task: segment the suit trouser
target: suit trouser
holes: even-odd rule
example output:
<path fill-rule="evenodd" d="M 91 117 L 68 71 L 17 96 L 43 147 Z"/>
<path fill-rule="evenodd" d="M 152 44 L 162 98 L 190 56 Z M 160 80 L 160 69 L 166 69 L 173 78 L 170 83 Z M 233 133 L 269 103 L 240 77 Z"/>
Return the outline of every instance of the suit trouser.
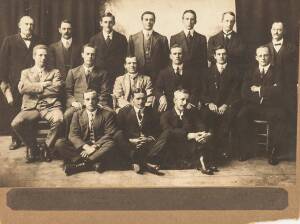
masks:
<path fill-rule="evenodd" d="M 12 106 L 10 106 L 10 114 L 9 119 L 8 117 L 10 124 L 13 120 L 18 114 L 21 110 L 22 101 L 22 97 L 19 93 L 16 86 L 16 90 L 12 89 L 12 93 L 14 100 L 14 102 Z M 21 141 L 21 139 L 19 139 L 19 137 L 12 128 L 10 131 L 11 136 L 13 141 Z"/>
<path fill-rule="evenodd" d="M 256 147 L 254 135 L 254 119 L 258 119 L 267 120 L 270 125 L 270 146 L 271 150 L 274 146 L 279 151 L 282 147 L 283 141 L 285 133 L 285 118 L 283 109 L 279 107 L 259 105 L 250 104 L 248 105 L 244 105 L 238 114 L 237 119 L 237 124 L 238 132 L 240 137 L 241 153 L 249 153 Z"/>
<path fill-rule="evenodd" d="M 60 108 L 53 108 L 47 111 L 46 109 L 39 111 L 35 109 L 34 110 L 22 111 L 15 117 L 11 124 L 12 127 L 19 136 L 23 141 L 27 147 L 36 147 L 36 136 L 34 132 L 33 134 L 34 127 L 37 122 L 41 117 L 48 121 L 50 125 L 50 129 L 46 138 L 45 142 L 48 148 L 52 148 L 57 138 L 58 132 L 61 125 L 63 121 L 63 116 L 62 112 Z"/>
<path fill-rule="evenodd" d="M 68 107 L 70 108 L 67 108 L 63 115 L 64 119 L 64 126 L 63 124 L 64 128 L 63 133 L 61 133 L 60 137 L 63 138 L 64 138 L 68 139 L 69 131 L 70 131 L 70 127 L 73 115 L 75 112 L 81 110 L 78 108 L 72 107 Z"/>

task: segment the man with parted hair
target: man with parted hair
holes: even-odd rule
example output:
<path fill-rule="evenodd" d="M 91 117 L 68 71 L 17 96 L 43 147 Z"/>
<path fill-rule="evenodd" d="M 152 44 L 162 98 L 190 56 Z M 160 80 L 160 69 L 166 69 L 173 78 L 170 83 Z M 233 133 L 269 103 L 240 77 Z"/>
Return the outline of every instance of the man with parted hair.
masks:
<path fill-rule="evenodd" d="M 34 61 L 32 57 L 32 52 L 34 46 L 41 43 L 41 39 L 33 33 L 34 29 L 34 20 L 29 16 L 22 16 L 18 24 L 19 29 L 19 33 L 7 37 L 3 40 L 2 45 L 0 51 L 0 86 L 3 93 L 7 101 L 11 108 L 11 115 L 8 119 L 11 121 L 21 110 L 22 98 L 18 90 L 18 84 L 20 80 L 21 75 L 21 71 L 34 65 Z M 10 150 L 13 150 L 21 146 L 21 142 L 13 131 L 11 133 L 12 141 L 9 147 Z"/>
<path fill-rule="evenodd" d="M 14 118 L 11 124 L 12 127 L 25 144 L 27 148 L 27 152 L 26 156 L 27 162 L 33 162 L 37 160 L 39 155 L 38 152 L 34 126 L 37 120 L 41 118 L 45 119 L 50 123 L 50 128 L 45 142 L 46 144 L 47 150 L 52 150 L 57 137 L 59 128 L 63 121 L 62 105 L 58 98 L 62 91 L 63 81 L 58 69 L 49 69 L 47 66 L 47 60 L 48 48 L 44 45 L 36 45 L 33 49 L 33 58 L 36 64 L 32 67 L 22 71 L 21 78 L 18 87 L 21 95 L 23 95 L 22 106 L 21 112 Z"/>
<path fill-rule="evenodd" d="M 56 42 L 51 44 L 49 48 L 49 65 L 55 68 L 59 69 L 64 81 L 66 78 L 67 74 L 69 70 L 80 65 L 81 63 L 81 56 L 80 58 L 81 49 L 80 45 L 74 40 L 73 35 L 72 24 L 70 20 L 65 19 L 61 21 L 60 26 L 58 30 L 61 36 L 60 40 Z"/>
<path fill-rule="evenodd" d="M 245 46 L 241 38 L 238 33 L 236 33 L 233 29 L 235 23 L 236 17 L 234 12 L 228 11 L 229 12 L 224 12 L 222 15 L 222 31 L 221 31 L 215 35 L 209 38 L 208 43 L 208 59 L 211 63 L 215 63 L 214 55 L 214 51 L 215 47 L 219 45 L 223 45 L 227 50 L 228 58 L 228 62 L 234 65 L 235 66 L 243 66 L 244 62 L 243 54 L 245 53 Z"/>
<path fill-rule="evenodd" d="M 205 36 L 195 31 L 194 27 L 197 22 L 196 12 L 193 10 L 184 10 L 182 17 L 182 21 L 184 28 L 180 33 L 171 36 L 170 41 L 170 46 L 177 44 L 181 45 L 183 49 L 184 61 L 186 67 L 190 67 L 196 70 L 204 69 L 207 68 L 207 41 Z"/>
<path fill-rule="evenodd" d="M 153 83 L 155 83 L 159 71 L 166 67 L 169 61 L 168 54 L 169 56 L 169 50 L 168 41 L 167 37 L 160 34 L 153 30 L 153 27 L 155 23 L 156 17 L 154 13 L 150 11 L 146 11 L 141 14 L 141 19 L 143 27 L 143 30 L 133 35 L 129 35 L 128 48 L 128 55 L 135 55 L 140 66 L 140 72 L 151 77 Z"/>
<path fill-rule="evenodd" d="M 100 68 L 107 70 L 109 75 L 109 86 L 111 92 L 116 78 L 124 73 L 124 68 L 123 66 L 125 59 L 127 51 L 127 41 L 126 37 L 122 34 L 114 30 L 113 28 L 116 22 L 115 17 L 111 12 L 107 12 L 100 16 L 100 26 L 102 29 L 100 32 L 91 37 L 89 42 L 96 47 L 96 55 L 97 55 L 95 64 Z"/>

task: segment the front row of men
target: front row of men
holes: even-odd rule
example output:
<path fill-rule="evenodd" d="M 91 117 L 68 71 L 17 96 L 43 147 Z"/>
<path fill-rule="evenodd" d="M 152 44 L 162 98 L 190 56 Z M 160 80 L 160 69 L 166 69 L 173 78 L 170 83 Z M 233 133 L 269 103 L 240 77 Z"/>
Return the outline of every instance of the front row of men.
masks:
<path fill-rule="evenodd" d="M 243 82 L 242 89 L 242 106 L 240 110 L 238 105 L 240 92 L 241 77 L 233 66 L 227 62 L 227 53 L 224 47 L 218 46 L 214 53 L 216 64 L 203 74 L 195 74 L 185 68 L 182 58 L 182 48 L 178 45 L 172 46 L 170 56 L 172 64 L 160 73 L 153 89 L 151 79 L 147 76 L 139 74 L 135 57 L 127 57 L 125 64 L 128 73 L 117 78 L 113 92 L 116 99 L 115 105 L 121 108 L 117 116 L 118 126 L 115 122 L 109 99 L 110 97 L 107 80 L 107 73 L 95 67 L 95 48 L 88 44 L 83 47 L 82 56 L 84 63 L 80 66 L 70 70 L 67 76 L 65 85 L 67 108 L 63 117 L 62 106 L 58 99 L 63 95 L 63 82 L 58 69 L 48 69 L 47 64 L 47 47 L 43 45 L 34 46 L 33 56 L 35 63 L 34 67 L 23 70 L 18 88 L 23 97 L 22 111 L 16 116 L 12 123 L 13 128 L 27 146 L 27 161 L 31 162 L 37 159 L 37 146 L 34 134 L 29 131 L 40 117 L 50 121 L 50 131 L 46 140 L 46 148 L 54 150 L 58 148 L 62 155 L 67 160 L 66 173 L 69 174 L 94 167 L 98 170 L 102 170 L 104 158 L 113 158 L 113 148 L 121 148 L 131 159 L 135 169 L 139 174 L 145 169 L 160 175 L 158 164 L 178 160 L 178 166 L 188 167 L 196 161 L 200 163 L 198 167 L 206 174 L 211 174 L 218 169 L 212 163 L 208 165 L 207 160 L 212 161 L 210 154 L 221 154 L 226 158 L 228 153 L 227 144 L 229 129 L 235 121 L 241 142 L 240 160 L 246 160 L 250 155 L 252 149 L 250 143 L 255 142 L 249 134 L 253 128 L 253 119 L 262 118 L 270 121 L 271 131 L 271 145 L 269 163 L 274 165 L 278 163 L 276 155 L 280 147 L 283 134 L 284 116 L 280 103 L 281 89 L 280 76 L 270 63 L 270 55 L 269 48 L 265 46 L 258 48 L 256 52 L 257 67 L 248 73 Z M 58 147 L 53 147 L 62 126 L 67 139 L 58 142 Z M 144 106 L 153 93 L 156 97 L 156 102 L 147 103 L 155 108 L 155 112 Z M 94 94 L 84 94 L 88 89 L 92 89 Z M 160 113 L 164 111 L 159 120 L 156 107 Z M 102 109 L 95 109 L 98 102 Z M 102 111 L 98 120 L 98 111 Z M 66 125 L 61 125 L 64 119 Z M 201 107 L 200 112 L 195 109 Z M 121 131 L 117 131 L 116 124 Z"/>

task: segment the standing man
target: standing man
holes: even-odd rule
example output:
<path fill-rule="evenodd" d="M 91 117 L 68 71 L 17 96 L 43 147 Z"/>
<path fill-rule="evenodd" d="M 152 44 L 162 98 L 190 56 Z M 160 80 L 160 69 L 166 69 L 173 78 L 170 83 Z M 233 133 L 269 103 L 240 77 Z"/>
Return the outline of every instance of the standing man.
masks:
<path fill-rule="evenodd" d="M 114 83 L 117 76 L 124 74 L 124 67 L 123 67 L 127 51 L 127 40 L 125 36 L 120 33 L 115 31 L 113 27 L 115 24 L 115 16 L 109 12 L 101 16 L 100 21 L 100 25 L 102 29 L 99 33 L 90 38 L 90 43 L 95 46 L 96 50 L 96 64 L 99 68 L 107 70 L 109 75 L 109 88 L 111 93 Z"/>
<path fill-rule="evenodd" d="M 142 74 L 148 75 L 152 78 L 152 82 L 154 83 L 160 70 L 167 66 L 169 59 L 168 57 L 169 53 L 168 41 L 166 37 L 154 31 L 153 27 L 155 23 L 155 14 L 150 11 L 146 11 L 141 15 L 141 19 L 143 26 L 143 30 L 133 35 L 129 36 L 128 50 L 128 54 L 136 56 L 141 70 L 140 70 Z"/>
<path fill-rule="evenodd" d="M 68 138 L 69 141 L 62 139 L 58 140 L 55 146 L 64 160 L 65 160 L 64 170 L 67 176 L 80 172 L 92 170 L 99 172 L 104 172 L 105 164 L 111 156 L 110 155 L 114 147 L 114 143 L 112 137 L 116 130 L 116 123 L 114 113 L 98 106 L 99 98 L 95 90 L 86 90 L 83 94 L 85 109 L 74 113 L 71 124 L 70 131 Z"/>
<path fill-rule="evenodd" d="M 158 102 L 158 111 L 162 112 L 167 110 L 173 108 L 174 102 L 173 98 L 175 90 L 183 88 L 189 91 L 189 103 L 187 106 L 188 110 L 192 107 L 197 107 L 198 105 L 201 86 L 199 71 L 196 71 L 190 67 L 185 66 L 184 62 L 183 51 L 182 47 L 176 44 L 171 47 L 170 58 L 172 63 L 160 72 L 157 79 L 155 86 L 155 95 Z"/>
<path fill-rule="evenodd" d="M 53 67 L 59 69 L 64 81 L 66 78 L 67 74 L 69 70 L 80 65 L 81 63 L 81 56 L 80 58 L 81 49 L 78 43 L 73 39 L 72 34 L 72 25 L 70 21 L 68 20 L 62 20 L 60 26 L 58 30 L 61 36 L 61 39 L 57 42 L 54 43 L 50 45 L 49 50 L 49 65 Z"/>
<path fill-rule="evenodd" d="M 175 44 L 181 45 L 183 49 L 184 61 L 186 67 L 190 67 L 197 71 L 207 68 L 207 41 L 205 36 L 198 33 L 193 29 L 197 21 L 196 14 L 194 10 L 185 10 L 182 17 L 182 21 L 184 28 L 181 32 L 175 35 L 171 36 L 170 41 L 170 46 L 173 46 Z"/>
<path fill-rule="evenodd" d="M 261 119 L 269 121 L 271 131 L 270 135 L 269 164 L 274 165 L 278 165 L 278 158 L 277 160 L 278 151 L 282 146 L 282 139 L 284 139 L 285 126 L 284 115 L 284 110 L 282 106 L 282 86 L 281 86 L 279 70 L 275 66 L 271 65 L 271 57 L 269 48 L 266 46 L 257 47 L 256 54 L 256 59 L 258 62 L 258 66 L 248 72 L 245 77 L 242 88 L 242 98 L 244 102 L 243 106 L 237 116 L 238 132 L 240 136 L 240 140 L 241 146 L 240 145 L 241 152 L 240 161 L 244 161 L 248 159 L 251 154 L 253 154 L 254 142 L 255 144 L 253 121 L 255 119 Z"/>
<path fill-rule="evenodd" d="M 139 73 L 137 69 L 138 69 L 138 66 L 136 57 L 131 57 L 127 56 L 125 62 L 125 68 L 127 72 L 127 73 L 117 78 L 114 85 L 113 94 L 116 99 L 116 109 L 124 107 L 130 104 L 133 97 L 134 90 L 139 88 L 140 89 L 144 90 L 147 94 L 148 101 L 147 106 L 152 105 L 152 99 L 153 89 L 151 79 L 150 77 Z"/>
<path fill-rule="evenodd" d="M 84 105 L 83 93 L 88 89 L 92 89 L 96 91 L 99 98 L 98 102 L 103 106 L 107 106 L 110 101 L 109 86 L 109 80 L 107 72 L 95 66 L 96 49 L 92 44 L 87 44 L 83 46 L 81 55 L 83 59 L 83 64 L 73 69 L 69 70 L 66 80 L 66 84 L 65 85 L 67 101 L 66 106 L 67 108 L 64 114 L 64 119 L 66 126 L 66 136 L 68 136 L 68 132 L 72 118 L 74 112 L 82 109 Z"/>
<path fill-rule="evenodd" d="M 282 87 L 285 91 L 283 92 L 284 100 L 284 105 L 288 120 L 289 139 L 291 140 L 289 143 L 294 154 L 295 153 L 296 141 L 297 119 L 297 95 L 298 69 L 297 71 L 298 63 L 298 55 L 296 47 L 285 38 L 284 39 L 285 28 L 282 22 L 278 21 L 273 23 L 271 29 L 272 41 L 269 43 L 267 45 L 271 51 L 272 65 L 276 66 L 281 73 L 281 77 Z"/>
<path fill-rule="evenodd" d="M 63 114 L 61 109 L 62 105 L 58 98 L 61 92 L 63 83 L 58 69 L 49 69 L 47 66 L 47 58 L 48 50 L 45 45 L 38 45 L 33 48 L 33 57 L 35 64 L 33 67 L 23 70 L 21 75 L 21 79 L 18 85 L 18 89 L 23 96 L 22 109 L 14 119 L 11 124 L 12 127 L 25 144 L 27 148 L 27 152 L 26 156 L 27 162 L 33 162 L 37 160 L 38 156 L 36 137 L 34 134 L 34 125 L 38 119 L 43 118 L 47 120 L 51 126 L 45 142 L 47 149 L 52 149 L 56 140 L 59 128 L 63 121 Z"/>
<path fill-rule="evenodd" d="M 6 98 L 8 103 L 11 107 L 11 117 L 7 118 L 11 120 L 21 111 L 22 97 L 18 90 L 18 84 L 20 80 L 21 75 L 21 71 L 34 65 L 34 61 L 32 57 L 33 47 L 42 42 L 41 41 L 40 38 L 33 33 L 34 27 L 34 21 L 31 17 L 27 16 L 23 16 L 20 20 L 18 24 L 19 30 L 20 28 L 20 33 L 6 37 L 3 41 L 0 51 L 0 75 L 1 89 L 3 93 Z M 17 148 L 21 145 L 21 141 L 18 138 L 13 131 L 11 133 L 12 141 L 9 147 L 10 150 L 13 150 Z"/>
<path fill-rule="evenodd" d="M 243 56 L 245 49 L 245 47 L 241 39 L 241 38 L 233 29 L 235 22 L 235 15 L 233 12 L 229 11 L 230 12 L 224 12 L 222 16 L 222 31 L 211 37 L 208 41 L 208 59 L 211 63 L 215 63 L 214 54 L 214 50 L 217 46 L 221 45 L 225 47 L 227 51 L 228 57 L 228 62 L 239 68 L 244 65 L 244 60 Z"/>
<path fill-rule="evenodd" d="M 237 111 L 236 104 L 240 94 L 239 87 L 240 82 L 238 73 L 235 67 L 227 62 L 227 52 L 224 46 L 218 46 L 215 50 L 214 57 L 216 61 L 208 70 L 204 79 L 203 85 L 202 102 L 204 104 L 203 115 L 203 119 L 207 124 L 207 125 L 213 132 L 214 147 L 218 158 L 224 159 L 228 159 L 231 153 L 229 145 L 229 132 L 232 126 L 233 118 Z"/>

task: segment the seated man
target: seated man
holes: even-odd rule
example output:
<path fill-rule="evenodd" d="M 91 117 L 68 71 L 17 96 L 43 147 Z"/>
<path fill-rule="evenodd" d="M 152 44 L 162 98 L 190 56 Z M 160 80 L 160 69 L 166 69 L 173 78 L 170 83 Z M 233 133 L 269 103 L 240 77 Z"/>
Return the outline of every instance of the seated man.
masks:
<path fill-rule="evenodd" d="M 73 69 L 69 70 L 66 80 L 66 98 L 67 96 L 66 108 L 67 108 L 64 114 L 65 125 L 66 131 L 65 135 L 67 138 L 68 134 L 71 120 L 74 112 L 82 109 L 83 105 L 83 93 L 88 89 L 94 89 L 97 93 L 99 97 L 99 103 L 103 106 L 108 106 L 110 98 L 109 87 L 109 79 L 106 71 L 100 69 L 95 66 L 95 60 L 96 52 L 95 47 L 90 44 L 87 44 L 83 46 L 81 57 L 83 58 L 83 64 Z"/>
<path fill-rule="evenodd" d="M 25 144 L 27 148 L 26 158 L 28 163 L 36 161 L 38 158 L 38 152 L 37 148 L 36 137 L 33 133 L 33 126 L 39 118 L 45 118 L 50 124 L 50 130 L 45 141 L 47 149 L 51 149 L 55 143 L 59 127 L 63 121 L 63 114 L 61 110 L 61 102 L 58 101 L 59 94 L 61 93 L 61 88 L 63 84 L 59 70 L 55 69 L 50 70 L 47 66 L 47 60 L 48 48 L 44 45 L 38 45 L 33 48 L 33 57 L 35 64 L 33 67 L 23 70 L 21 74 L 21 78 L 18 86 L 19 92 L 23 95 L 22 108 L 21 112 L 15 117 L 11 124 L 13 129 L 19 136 Z"/>
<path fill-rule="evenodd" d="M 182 89 L 174 92 L 174 105 L 173 109 L 163 113 L 160 120 L 161 127 L 163 131 L 152 151 L 151 155 L 155 156 L 163 151 L 165 156 L 165 161 L 171 160 L 175 160 L 181 168 L 190 168 L 192 162 L 196 164 L 203 174 L 212 175 L 214 171 L 218 171 L 216 167 L 208 164 L 206 160 L 208 159 L 208 154 L 211 147 L 210 138 L 211 133 L 206 131 L 206 129 L 203 123 L 199 118 L 198 114 L 191 110 L 187 110 L 187 106 L 189 102 L 190 96 L 187 90 Z"/>
<path fill-rule="evenodd" d="M 159 75 L 158 75 L 155 87 L 155 95 L 158 102 L 158 111 L 162 112 L 173 108 L 173 94 L 175 90 L 182 88 L 187 89 L 190 93 L 190 102 L 187 106 L 189 110 L 192 106 L 197 107 L 199 99 L 198 98 L 200 89 L 200 75 L 198 70 L 196 71 L 192 68 L 185 67 L 183 60 L 183 50 L 181 46 L 176 44 L 171 47 L 170 53 L 171 65 L 160 71 Z"/>
<path fill-rule="evenodd" d="M 117 115 L 118 126 L 122 130 L 123 138 L 121 139 L 120 146 L 129 157 L 133 166 L 134 171 L 139 174 L 142 174 L 144 170 L 148 170 L 148 171 L 158 175 L 163 174 L 159 172 L 159 166 L 156 164 L 152 164 L 153 162 L 158 163 L 154 159 L 149 156 L 151 153 L 152 148 L 156 141 L 156 138 L 159 133 L 159 121 L 152 107 L 145 107 L 147 95 L 145 90 L 137 88 L 133 92 L 132 105 L 122 108 Z"/>
<path fill-rule="evenodd" d="M 99 99 L 96 90 L 87 90 L 84 94 L 84 103 L 85 109 L 75 112 L 72 119 L 68 141 L 61 139 L 56 142 L 55 146 L 61 156 L 65 160 L 65 164 L 64 168 L 66 175 L 71 175 L 79 172 L 92 170 L 93 169 L 99 172 L 103 171 L 105 165 L 104 164 L 110 156 L 114 146 L 112 136 L 116 130 L 116 125 L 114 113 L 106 109 L 99 107 L 98 104 Z"/>
<path fill-rule="evenodd" d="M 281 90 L 280 75 L 277 69 L 271 65 L 270 51 L 267 46 L 261 46 L 256 49 L 256 59 L 258 62 L 258 66 L 257 66 L 246 74 L 242 87 L 242 98 L 244 102 L 243 106 L 239 113 L 237 118 L 238 132 L 240 136 L 241 150 L 240 161 L 244 161 L 247 160 L 255 147 L 252 143 L 255 143 L 253 122 L 254 119 L 260 119 L 267 120 L 270 124 L 270 131 L 271 129 L 270 138 L 269 162 L 272 166 L 278 164 L 277 154 L 279 149 L 281 146 L 284 129 L 284 115 L 281 98 L 282 94 Z"/>
<path fill-rule="evenodd" d="M 128 72 L 124 75 L 118 77 L 115 82 L 113 90 L 113 94 L 116 99 L 116 107 L 114 108 L 118 109 L 123 107 L 129 105 L 133 97 L 133 93 L 135 89 L 139 88 L 145 90 L 147 94 L 148 98 L 148 102 L 147 106 L 152 104 L 152 97 L 151 97 L 153 89 L 151 80 L 149 76 L 141 75 L 143 74 L 138 73 L 137 68 L 138 66 L 136 57 L 126 57 L 125 65 L 124 66 L 127 71 Z"/>
<path fill-rule="evenodd" d="M 229 140 L 229 130 L 233 121 L 233 117 L 237 110 L 236 108 L 236 104 L 239 98 L 239 91 L 238 91 L 240 80 L 237 70 L 231 64 L 227 63 L 227 51 L 224 46 L 219 45 L 215 48 L 214 57 L 216 61 L 207 71 L 203 84 L 202 102 L 205 106 L 203 110 L 203 119 L 206 123 L 208 127 L 212 129 L 214 138 L 214 147 L 216 150 L 218 158 L 221 155 L 224 159 L 228 159 L 230 154 L 228 138 Z"/>

